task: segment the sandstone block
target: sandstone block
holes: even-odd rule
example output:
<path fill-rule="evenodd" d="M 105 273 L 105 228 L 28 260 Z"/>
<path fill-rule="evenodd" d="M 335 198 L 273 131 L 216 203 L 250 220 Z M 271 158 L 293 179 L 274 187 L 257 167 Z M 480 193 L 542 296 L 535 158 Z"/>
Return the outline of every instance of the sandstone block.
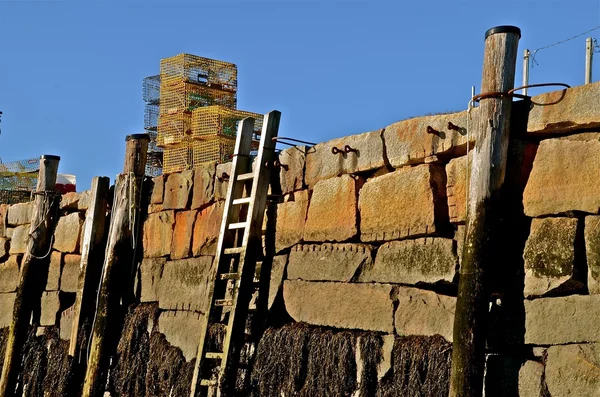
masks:
<path fill-rule="evenodd" d="M 86 211 L 89 207 L 91 203 L 91 190 L 87 190 L 80 193 L 79 192 L 78 210 L 82 211 Z"/>
<path fill-rule="evenodd" d="M 72 329 L 74 317 L 74 306 L 71 306 L 62 312 L 60 318 L 59 338 L 62 340 L 70 341 Z"/>
<path fill-rule="evenodd" d="M 359 284 L 328 282 L 309 282 L 298 280 L 286 280 L 283 285 L 284 299 L 287 311 L 294 320 L 305 322 L 309 324 L 339 328 L 368 330 L 393 333 L 393 302 L 390 297 L 393 289 L 392 285 L 374 284 Z"/>
<path fill-rule="evenodd" d="M 279 153 L 279 160 L 282 165 L 280 169 L 280 182 L 282 194 L 287 194 L 296 191 L 304 189 L 304 175 L 306 163 L 306 158 L 307 146 L 296 146 L 284 150 Z"/>
<path fill-rule="evenodd" d="M 8 237 L 6 233 L 7 223 L 7 215 L 9 206 L 6 204 L 0 204 L 0 237 L 4 238 Z"/>
<path fill-rule="evenodd" d="M 300 245 L 293 248 L 290 253 L 287 274 L 288 279 L 300 279 L 308 281 L 338 281 L 349 282 L 357 272 L 361 266 L 369 266 L 372 262 L 372 249 L 370 246 L 361 244 L 323 244 L 321 245 Z"/>
<path fill-rule="evenodd" d="M 181 349 L 184 357 L 188 362 L 196 358 L 199 341 L 197 330 L 199 330 L 203 323 L 204 317 L 201 313 L 182 311 L 164 311 L 160 313 L 158 323 L 158 331 L 165 335 L 166 340 L 172 345 Z"/>
<path fill-rule="evenodd" d="M 150 204 L 162 204 L 163 202 L 165 183 L 165 175 L 159 175 L 152 179 L 154 184 L 153 187 L 150 200 Z"/>
<path fill-rule="evenodd" d="M 10 247 L 9 239 L 1 237 L 0 238 L 0 261 L 2 260 L 8 255 Z"/>
<path fill-rule="evenodd" d="M 81 230 L 83 223 L 79 213 L 76 212 L 60 218 L 55 229 L 54 236 L 54 240 L 53 249 L 66 253 L 77 253 L 79 250 L 79 245 Z"/>
<path fill-rule="evenodd" d="M 140 273 L 141 293 L 140 302 L 153 302 L 158 301 L 157 290 L 166 260 L 166 258 L 146 258 L 148 259 L 143 259 L 140 268 Z"/>
<path fill-rule="evenodd" d="M 311 148 L 306 155 L 306 182 L 308 186 L 312 188 L 318 181 L 346 174 L 377 169 L 385 166 L 384 157 L 384 148 L 381 130 L 361 134 L 348 136 L 326 142 L 320 143 Z M 332 151 L 334 147 L 343 151 L 347 145 L 358 152 L 340 153 L 333 155 Z"/>
<path fill-rule="evenodd" d="M 544 370 L 544 366 L 542 363 L 535 361 L 526 361 L 521 368 L 519 372 L 518 388 L 519 392 L 519 397 L 540 397 L 542 390 L 542 377 Z"/>
<path fill-rule="evenodd" d="M 27 247 L 29 239 L 29 235 L 30 225 L 20 225 L 11 230 L 12 232 L 9 251 L 10 255 L 23 254 L 27 252 Z"/>
<path fill-rule="evenodd" d="M 13 315 L 13 309 L 16 293 L 0 293 L 0 328 L 9 327 L 12 321 Z"/>
<path fill-rule="evenodd" d="M 540 143 L 530 176 L 523 195 L 523 202 L 525 214 L 532 217 L 553 214 L 559 214 L 571 211 L 579 211 L 596 214 L 600 211 L 600 186 L 595 180 L 594 176 L 600 173 L 600 157 L 596 155 L 600 149 L 600 141 L 579 141 L 555 139 L 548 139 Z"/>
<path fill-rule="evenodd" d="M 74 192 L 70 192 L 63 195 L 62 194 L 60 205 L 60 209 L 67 210 L 77 210 L 80 198 L 80 197 L 79 193 Z"/>
<path fill-rule="evenodd" d="M 415 284 L 419 282 L 428 283 L 434 283 L 440 281 L 452 282 L 458 267 L 458 261 L 454 249 L 454 243 L 452 239 L 440 238 L 421 238 L 419 239 L 388 242 L 379 247 L 374 263 L 370 266 L 365 266 L 359 277 L 359 281 L 364 282 L 394 283 L 405 284 Z"/>
<path fill-rule="evenodd" d="M 525 262 L 525 296 L 541 295 L 557 287 L 564 282 L 570 279 L 573 273 L 573 267 L 575 250 L 574 245 L 577 226 L 577 219 L 571 218 L 537 218 L 532 220 L 529 236 L 525 245 L 523 257 Z"/>
<path fill-rule="evenodd" d="M 165 211 L 156 213 L 149 214 L 144 224 L 143 231 L 143 235 L 144 257 L 157 257 L 169 255 L 172 242 L 175 219 L 174 212 L 172 211 Z"/>
<path fill-rule="evenodd" d="M 194 172 L 193 170 L 186 170 L 181 172 L 169 174 L 165 183 L 163 207 L 165 210 L 172 209 L 187 209 L 190 201 L 190 196 L 193 184 Z"/>
<path fill-rule="evenodd" d="M 459 263 L 462 263 L 463 250 L 466 236 L 466 225 L 458 225 L 457 224 L 456 229 L 454 236 L 454 240 L 456 243 L 457 250 L 457 254 L 459 261 Z"/>
<path fill-rule="evenodd" d="M 197 213 L 196 220 L 194 225 L 192 243 L 192 250 L 193 256 L 204 255 L 215 255 L 221 225 L 223 216 L 224 206 L 224 202 L 218 202 L 213 205 L 202 210 Z"/>
<path fill-rule="evenodd" d="M 20 256 L 12 255 L 4 262 L 0 264 L 0 293 L 16 292 L 19 283 L 20 271 Z"/>
<path fill-rule="evenodd" d="M 308 210 L 308 214 L 304 230 L 303 241 L 314 241 L 319 242 L 330 241 L 341 242 L 349 239 L 353 237 L 357 234 L 357 189 L 356 182 L 350 175 L 343 175 L 343 176 L 320 181 L 315 185 Z"/>
<path fill-rule="evenodd" d="M 231 162 L 227 162 L 229 163 L 217 164 L 216 171 L 214 189 L 215 200 L 225 200 L 227 195 L 228 185 L 229 178 L 231 174 Z"/>
<path fill-rule="evenodd" d="M 191 208 L 196 209 L 203 208 L 212 202 L 214 198 L 214 189 L 216 169 L 216 162 L 210 162 L 210 163 L 202 165 L 194 169 L 193 195 Z"/>
<path fill-rule="evenodd" d="M 586 216 L 585 221 L 584 234 L 585 238 L 587 265 L 588 263 L 588 288 L 590 294 L 600 294 L 600 216 Z"/>
<path fill-rule="evenodd" d="M 464 112 L 419 117 L 400 121 L 385 128 L 383 136 L 385 141 L 387 155 L 391 165 L 396 168 L 406 165 L 423 163 L 427 157 L 435 155 L 439 157 L 460 155 L 466 153 L 467 140 L 466 131 L 468 112 Z M 474 120 L 477 120 L 477 109 L 472 109 L 470 125 L 473 131 Z M 459 131 L 447 129 L 449 121 L 459 127 Z M 427 132 L 429 126 L 439 133 L 431 134 Z M 471 130 L 470 141 L 475 142 L 475 134 Z"/>
<path fill-rule="evenodd" d="M 446 179 L 443 167 L 436 165 L 423 165 L 415 167 L 402 169 L 379 177 L 366 182 L 360 191 L 359 206 L 361 225 L 361 241 L 378 241 L 393 240 L 410 236 L 419 236 L 428 235 L 436 232 L 448 222 L 448 212 L 445 193 Z"/>
<path fill-rule="evenodd" d="M 473 152 L 469 152 L 468 156 L 464 156 L 457 158 L 451 160 L 446 167 L 447 178 L 446 187 L 448 202 L 448 206 L 450 221 L 453 223 L 462 223 L 466 222 L 466 194 L 469 189 L 467 175 L 467 168 L 471 169 L 472 155 Z M 467 164 L 467 157 L 468 159 L 469 164 Z"/>
<path fill-rule="evenodd" d="M 175 225 L 173 235 L 171 250 L 171 259 L 182 259 L 190 256 L 194 223 L 197 215 L 197 211 L 184 211 L 180 212 L 177 212 L 175 218 Z"/>
<path fill-rule="evenodd" d="M 542 345 L 548 345 L 576 343 L 600 342 L 600 324 L 597 320 L 600 316 L 600 295 L 594 295 L 584 296 L 578 295 L 564 297 L 535 299 L 537 300 L 525 300 L 525 344 Z"/>
<path fill-rule="evenodd" d="M 207 256 L 198 257 L 198 258 L 169 261 L 164 264 L 162 275 L 157 286 L 156 292 L 160 308 L 168 310 L 186 310 L 191 311 L 206 312 L 208 303 L 207 293 L 209 286 L 209 280 L 213 259 L 213 257 Z"/>
<path fill-rule="evenodd" d="M 558 346 L 553 346 L 548 349 L 545 374 L 545 378 L 548 389 L 551 396 L 594 397 L 599 396 L 600 388 L 600 344 L 594 343 L 595 344 Z"/>
<path fill-rule="evenodd" d="M 47 291 L 55 291 L 59 290 L 60 286 L 60 277 L 62 265 L 62 258 L 63 254 L 58 251 L 52 251 L 50 258 L 49 268 L 46 286 L 45 289 Z"/>
<path fill-rule="evenodd" d="M 31 220 L 33 208 L 33 202 L 28 202 L 26 203 L 20 203 L 11 205 L 8 209 L 7 224 L 11 226 L 15 226 L 29 224 Z"/>
<path fill-rule="evenodd" d="M 560 90 L 535 96 L 531 99 L 532 107 L 528 114 L 527 132 L 530 134 L 548 134 L 563 133 L 580 129 L 586 129 L 600 127 L 600 109 L 597 105 L 600 101 L 600 82 L 596 82 L 592 84 L 583 85 L 564 90 Z"/>
<path fill-rule="evenodd" d="M 81 260 L 81 255 L 76 255 L 68 254 L 64 256 L 64 261 L 62 270 L 61 275 L 60 286 L 60 290 L 64 292 L 77 292 L 79 275 L 79 271 Z"/>
<path fill-rule="evenodd" d="M 413 288 L 397 287 L 397 298 L 399 302 L 395 315 L 395 327 L 397 335 L 423 335 L 427 336 L 439 334 L 449 341 L 452 341 L 454 317 L 456 298 L 437 294 L 434 292 Z"/>
<path fill-rule="evenodd" d="M 270 281 L 268 303 L 268 310 L 272 307 L 278 294 L 282 288 L 283 284 L 283 281 L 287 263 L 288 263 L 288 255 L 287 254 L 283 255 L 278 255 L 273 258 Z"/>
<path fill-rule="evenodd" d="M 277 252 L 290 247 L 302 241 L 309 203 L 309 191 L 305 190 L 291 194 L 286 197 L 286 202 L 282 203 L 277 206 L 277 216 L 275 242 L 275 246 Z"/>
<path fill-rule="evenodd" d="M 48 292 L 43 292 L 41 300 L 41 305 L 40 326 L 52 326 L 56 324 L 56 320 L 57 314 L 60 308 L 59 293 L 58 291 L 52 291 Z"/>

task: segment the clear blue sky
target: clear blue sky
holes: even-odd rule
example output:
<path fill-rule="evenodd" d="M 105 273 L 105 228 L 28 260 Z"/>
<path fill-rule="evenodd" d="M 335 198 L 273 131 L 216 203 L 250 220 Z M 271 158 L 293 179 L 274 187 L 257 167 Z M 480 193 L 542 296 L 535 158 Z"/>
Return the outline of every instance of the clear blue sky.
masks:
<path fill-rule="evenodd" d="M 484 32 L 495 25 L 512 24 L 522 28 L 519 58 L 526 47 L 532 50 L 568 38 L 600 24 L 600 1 L 346 1 L 247 1 L 150 2 L 146 1 L 66 2 L 0 2 L 0 109 L 3 113 L 0 140 L 0 156 L 5 162 L 52 153 L 62 156 L 59 172 L 77 174 L 79 190 L 89 189 L 92 176 L 105 175 L 113 178 L 122 169 L 125 135 L 143 131 L 142 78 L 159 72 L 160 59 L 185 52 L 232 62 L 238 65 L 238 108 L 262 113 L 274 109 L 282 111 L 280 134 L 316 142 L 377 129 L 404 118 L 436 112 L 465 109 L 472 85 L 480 86 Z M 530 82 L 564 82 L 576 86 L 584 83 L 585 36 L 600 38 L 600 29 L 589 34 L 537 54 L 538 65 L 532 69 Z M 600 80 L 600 54 L 596 55 L 594 82 Z M 517 67 L 517 85 L 521 85 L 521 60 Z"/>

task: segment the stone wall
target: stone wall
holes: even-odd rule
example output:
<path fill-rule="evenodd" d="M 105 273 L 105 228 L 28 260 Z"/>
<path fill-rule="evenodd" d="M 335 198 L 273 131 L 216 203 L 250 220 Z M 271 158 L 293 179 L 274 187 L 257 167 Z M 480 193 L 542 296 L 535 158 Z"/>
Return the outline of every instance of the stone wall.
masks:
<path fill-rule="evenodd" d="M 411 336 L 441 338 L 451 342 L 458 279 L 465 229 L 470 155 L 466 148 L 477 143 L 476 134 L 466 135 L 467 117 L 474 126 L 477 111 L 419 117 L 398 122 L 383 129 L 324 142 L 311 147 L 291 147 L 278 154 L 282 165 L 271 192 L 282 197 L 269 211 L 266 241 L 272 241 L 272 266 L 269 298 L 270 326 L 303 323 L 302 334 L 326 335 L 328 330 L 352 332 L 354 341 L 374 335 L 381 339 L 381 365 L 368 393 L 357 379 L 356 395 L 382 395 L 387 372 L 394 366 L 392 348 Z M 491 295 L 486 388 L 486 396 L 593 396 L 600 387 L 600 321 L 595 313 L 600 310 L 600 183 L 600 83 L 534 96 L 531 103 L 515 102 L 500 225 L 499 257 L 490 266 Z M 231 164 L 210 164 L 195 169 L 154 178 L 142 231 L 143 257 L 137 267 L 136 304 L 129 308 L 119 346 L 109 389 L 114 395 L 149 395 L 153 386 L 155 395 L 185 395 L 198 346 L 197 329 L 206 310 L 208 283 L 220 227 Z M 85 195 L 65 195 L 49 263 L 48 278 L 40 312 L 39 327 L 58 327 L 60 337 L 69 333 L 69 306 L 74 303 Z M 21 257 L 25 253 L 31 204 L 0 207 L 0 328 L 9 324 Z M 128 362 L 140 370 L 135 384 L 126 382 Z M 259 360 L 276 353 L 259 344 Z M 356 151 L 333 154 L 331 149 L 348 145 Z M 355 367 L 363 368 L 364 360 L 356 347 Z"/>

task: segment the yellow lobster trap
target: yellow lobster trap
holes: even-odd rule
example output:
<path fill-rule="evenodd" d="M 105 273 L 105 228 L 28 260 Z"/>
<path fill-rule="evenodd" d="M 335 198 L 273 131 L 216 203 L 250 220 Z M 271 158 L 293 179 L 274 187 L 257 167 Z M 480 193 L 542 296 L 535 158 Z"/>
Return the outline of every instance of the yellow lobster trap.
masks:
<path fill-rule="evenodd" d="M 157 146 L 162 147 L 166 147 L 178 144 L 192 136 L 191 113 L 187 112 L 185 113 L 163 114 L 159 116 L 157 140 Z"/>
<path fill-rule="evenodd" d="M 237 92 L 237 66 L 231 63 L 202 57 L 184 53 L 168 58 L 162 59 L 160 68 L 161 86 L 161 92 L 164 87 L 181 81 L 204 85 L 210 87 L 221 90 Z"/>
<path fill-rule="evenodd" d="M 164 174 L 181 171 L 192 168 L 193 164 L 192 157 L 192 147 L 190 141 L 183 141 L 178 144 L 163 149 L 162 170 Z"/>
<path fill-rule="evenodd" d="M 160 97 L 160 110 L 161 114 L 183 112 L 189 112 L 196 108 L 217 105 L 221 105 L 230 108 L 235 109 L 237 102 L 236 93 L 231 91 L 225 91 L 201 85 L 180 81 L 171 85 L 163 86 Z"/>
<path fill-rule="evenodd" d="M 256 134 L 260 134 L 262 127 L 263 115 L 245 111 L 227 108 L 223 106 L 210 106 L 194 109 L 192 112 L 192 137 L 195 139 L 207 139 L 215 137 L 222 137 L 235 139 L 239 122 L 243 119 L 249 117 L 254 118 L 254 130 Z"/>

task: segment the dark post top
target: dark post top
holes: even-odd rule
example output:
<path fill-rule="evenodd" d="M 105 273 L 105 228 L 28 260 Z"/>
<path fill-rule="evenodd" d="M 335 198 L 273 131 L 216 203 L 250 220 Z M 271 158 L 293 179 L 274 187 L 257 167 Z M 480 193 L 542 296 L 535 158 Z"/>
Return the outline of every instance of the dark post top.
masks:
<path fill-rule="evenodd" d="M 150 140 L 150 138 L 149 134 L 145 133 L 140 133 L 136 134 L 133 134 L 127 135 L 125 140 L 128 141 L 133 139 L 138 140 L 143 139 Z"/>
<path fill-rule="evenodd" d="M 49 160 L 60 160 L 60 156 L 55 155 L 51 155 L 45 154 L 47 155 L 41 155 L 40 158 L 42 160 L 46 159 Z"/>
<path fill-rule="evenodd" d="M 485 34 L 485 39 L 486 39 L 491 35 L 498 33 L 514 33 L 518 34 L 519 38 L 521 37 L 521 31 L 519 27 L 508 25 L 500 25 L 502 26 L 498 26 L 488 29 Z"/>

